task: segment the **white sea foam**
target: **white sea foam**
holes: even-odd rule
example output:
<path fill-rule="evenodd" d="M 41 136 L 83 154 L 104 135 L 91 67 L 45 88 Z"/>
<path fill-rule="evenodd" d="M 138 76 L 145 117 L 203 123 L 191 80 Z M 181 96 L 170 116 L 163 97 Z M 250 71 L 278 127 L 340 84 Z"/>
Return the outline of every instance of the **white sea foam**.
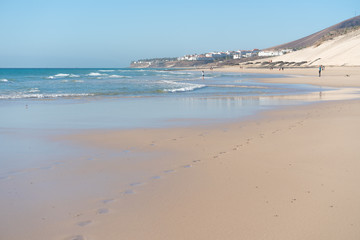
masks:
<path fill-rule="evenodd" d="M 66 80 L 61 80 L 62 83 L 73 82 L 77 83 L 81 83 L 85 81 L 83 80 L 70 80 L 64 79 Z"/>
<path fill-rule="evenodd" d="M 8 80 L 6 79 L 0 79 L 0 82 L 8 82 Z"/>
<path fill-rule="evenodd" d="M 107 77 L 112 78 L 127 78 L 127 76 L 117 75 L 110 75 Z"/>
<path fill-rule="evenodd" d="M 98 70 L 101 72 L 114 72 L 116 70 Z"/>
<path fill-rule="evenodd" d="M 32 88 L 27 92 L 32 93 L 40 92 L 41 91 L 37 88 Z"/>
<path fill-rule="evenodd" d="M 55 77 L 67 77 L 71 75 L 69 74 L 60 73 L 55 75 L 53 76 Z"/>
<path fill-rule="evenodd" d="M 69 77 L 76 78 L 81 76 L 74 74 L 70 74 Z"/>
<path fill-rule="evenodd" d="M 196 89 L 198 89 L 206 87 L 205 85 L 195 85 L 195 84 L 191 86 L 177 88 L 173 89 L 164 89 L 165 92 L 179 92 L 194 91 Z"/>
<path fill-rule="evenodd" d="M 99 76 L 104 76 L 108 74 L 96 73 L 98 72 L 93 72 L 87 75 L 90 76 L 96 77 Z"/>
<path fill-rule="evenodd" d="M 52 76 L 46 77 L 49 79 L 61 78 L 66 77 L 79 77 L 79 75 L 69 74 L 64 73 L 60 73 Z"/>
<path fill-rule="evenodd" d="M 30 98 L 41 99 L 51 98 L 68 97 L 80 97 L 89 96 L 93 96 L 93 94 L 84 94 L 86 93 L 80 94 L 42 94 L 30 93 L 32 94 L 26 93 L 18 93 L 20 94 L 4 95 L 0 95 L 0 99 L 26 99 Z"/>
<path fill-rule="evenodd" d="M 206 85 L 198 84 L 185 83 L 169 81 L 165 80 L 161 82 L 172 85 L 174 85 L 174 88 L 170 88 L 162 90 L 165 92 L 180 92 L 193 91 L 196 89 L 198 89 L 206 87 Z"/>

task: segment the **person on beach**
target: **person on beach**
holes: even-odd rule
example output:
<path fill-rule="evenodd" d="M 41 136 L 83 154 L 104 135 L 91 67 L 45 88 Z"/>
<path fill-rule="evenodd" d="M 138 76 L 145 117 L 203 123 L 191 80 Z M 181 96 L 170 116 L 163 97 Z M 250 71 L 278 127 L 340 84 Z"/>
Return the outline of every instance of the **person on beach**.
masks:
<path fill-rule="evenodd" d="M 204 81 L 204 71 L 202 71 L 202 77 Z"/>
<path fill-rule="evenodd" d="M 320 64 L 319 69 L 319 77 L 321 77 L 322 66 Z"/>

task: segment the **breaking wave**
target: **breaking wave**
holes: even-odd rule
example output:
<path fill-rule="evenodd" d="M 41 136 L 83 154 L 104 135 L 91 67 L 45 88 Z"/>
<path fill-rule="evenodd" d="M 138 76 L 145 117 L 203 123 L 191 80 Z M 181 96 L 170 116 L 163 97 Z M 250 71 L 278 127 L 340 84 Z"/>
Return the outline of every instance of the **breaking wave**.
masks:
<path fill-rule="evenodd" d="M 80 77 L 80 75 L 72 74 L 61 73 L 51 76 L 46 77 L 49 79 L 62 78 L 69 78 L 67 77 L 71 78 L 75 78 Z"/>
<path fill-rule="evenodd" d="M 207 85 L 198 84 L 184 83 L 178 82 L 166 81 L 167 80 L 161 82 L 174 86 L 171 88 L 163 89 L 163 92 L 173 92 L 171 93 L 178 92 L 182 92 L 193 91 L 197 89 L 205 88 L 206 86 Z"/>
<path fill-rule="evenodd" d="M 78 94 L 47 94 L 29 93 L 22 93 L 20 94 L 2 95 L 0 95 L 0 99 L 41 99 L 52 98 L 67 97 L 71 98 L 72 97 L 78 97 L 93 96 L 93 94 L 84 94 L 86 93 Z"/>
<path fill-rule="evenodd" d="M 108 74 L 104 74 L 96 72 L 91 72 L 93 73 L 89 73 L 88 76 L 96 77 L 100 76 L 104 76 Z"/>
<path fill-rule="evenodd" d="M 119 75 L 110 75 L 107 77 L 112 78 L 128 78 L 130 77 Z"/>

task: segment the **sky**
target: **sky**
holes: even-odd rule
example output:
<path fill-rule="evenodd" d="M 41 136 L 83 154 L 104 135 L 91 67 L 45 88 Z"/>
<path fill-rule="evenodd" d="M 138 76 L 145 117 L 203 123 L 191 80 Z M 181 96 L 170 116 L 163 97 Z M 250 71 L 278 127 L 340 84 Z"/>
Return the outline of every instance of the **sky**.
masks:
<path fill-rule="evenodd" d="M 360 14 L 360 0 L 355 0 L 316 0 L 291 1 L 287 0 L 254 0 L 250 1 L 232 0 L 199 0 L 165 1 L 157 0 L 149 1 L 139 0 L 135 1 L 117 0 L 0 0 L 0 67 L 101 67 L 127 67 L 132 60 L 161 57 L 177 57 L 189 54 L 231 50 L 262 48 L 270 47 L 298 39 Z"/>

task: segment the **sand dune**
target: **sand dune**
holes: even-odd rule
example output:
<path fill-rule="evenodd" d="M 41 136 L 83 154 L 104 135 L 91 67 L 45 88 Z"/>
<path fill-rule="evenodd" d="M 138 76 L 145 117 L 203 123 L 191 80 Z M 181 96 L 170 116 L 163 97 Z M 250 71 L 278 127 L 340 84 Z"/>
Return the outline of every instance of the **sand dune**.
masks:
<path fill-rule="evenodd" d="M 273 62 L 275 61 L 298 62 L 307 61 L 310 66 L 318 65 L 345 66 L 360 66 L 360 30 L 357 30 L 350 33 L 335 38 L 327 41 L 318 46 L 313 46 L 297 51 L 281 56 L 272 58 Z"/>

